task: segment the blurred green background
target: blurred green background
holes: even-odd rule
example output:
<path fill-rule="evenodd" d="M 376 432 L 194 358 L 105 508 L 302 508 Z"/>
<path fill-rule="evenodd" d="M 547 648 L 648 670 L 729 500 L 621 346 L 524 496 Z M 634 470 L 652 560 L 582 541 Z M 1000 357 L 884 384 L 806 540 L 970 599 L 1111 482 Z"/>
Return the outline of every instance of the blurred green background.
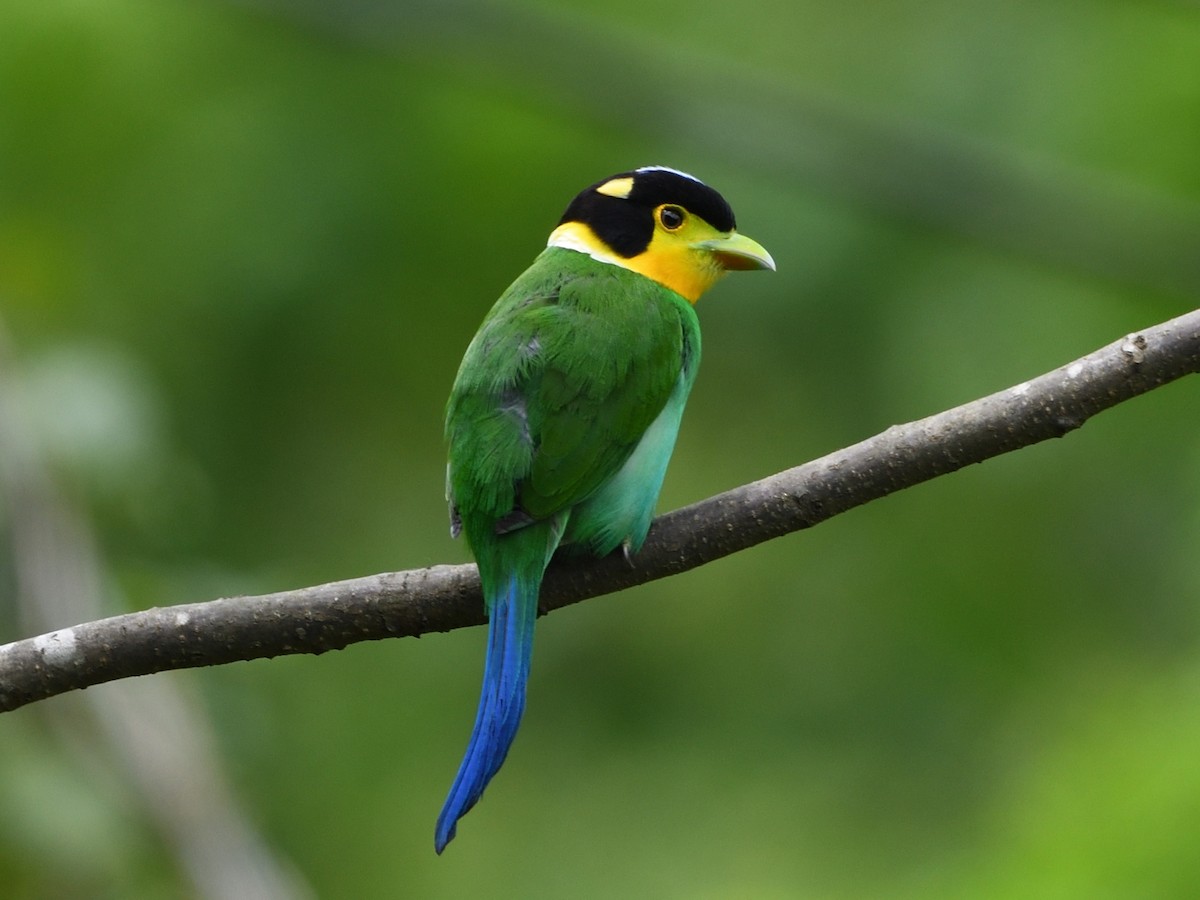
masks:
<path fill-rule="evenodd" d="M 446 532 L 441 410 L 463 349 L 490 303 L 535 255 L 571 195 L 600 177 L 641 164 L 669 164 L 696 173 L 731 199 L 743 229 L 775 254 L 779 274 L 732 277 L 700 303 L 706 353 L 660 506 L 677 507 L 1035 375 L 1200 303 L 1200 6 L 1193 2 L 677 2 L 192 2 L 46 0 L 0 3 L 0 322 L 8 348 L 4 390 L 26 420 L 29 471 L 43 471 L 79 528 L 56 572 L 97 548 L 103 613 L 271 590 L 467 558 Z M 1105 414 L 1078 433 L 939 480 L 686 575 L 560 611 L 540 623 L 527 717 L 511 758 L 442 859 L 432 853 L 432 826 L 471 727 L 484 651 L 482 629 L 154 678 L 190 710 L 186 729 L 135 698 L 144 685 L 114 684 L 23 709 L 0 720 L 0 884 L 6 897 L 286 896 L 424 898 L 1187 897 L 1200 881 L 1200 389 L 1187 379 Z M 217 795 L 188 763 L 154 767 L 136 760 L 173 736 L 185 751 L 207 751 L 247 832 L 216 860 L 251 854 L 275 887 L 204 883 L 223 863 L 188 867 L 186 847 L 230 834 L 187 805 Z M 25 499 L 0 497 L 0 640 L 74 623 L 71 610 L 21 610 Z"/>

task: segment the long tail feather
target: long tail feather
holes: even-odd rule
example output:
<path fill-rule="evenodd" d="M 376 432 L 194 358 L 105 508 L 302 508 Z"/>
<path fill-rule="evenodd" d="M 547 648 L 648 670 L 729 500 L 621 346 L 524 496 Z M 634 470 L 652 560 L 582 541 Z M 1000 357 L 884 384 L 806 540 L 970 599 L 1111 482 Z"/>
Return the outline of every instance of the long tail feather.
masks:
<path fill-rule="evenodd" d="M 530 583 L 514 574 L 510 576 L 492 606 L 489 618 L 488 642 L 481 697 L 474 726 L 465 755 L 436 825 L 435 848 L 439 855 L 456 834 L 456 822 L 476 804 L 490 780 L 501 767 L 518 729 L 524 708 L 537 606 L 538 584 L 536 578 Z"/>

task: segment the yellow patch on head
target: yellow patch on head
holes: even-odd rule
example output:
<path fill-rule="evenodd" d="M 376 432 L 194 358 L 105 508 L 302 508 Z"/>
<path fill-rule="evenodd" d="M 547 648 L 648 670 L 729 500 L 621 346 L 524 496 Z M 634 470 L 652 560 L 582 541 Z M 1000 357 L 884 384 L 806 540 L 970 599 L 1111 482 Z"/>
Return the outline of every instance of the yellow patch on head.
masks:
<path fill-rule="evenodd" d="M 678 293 L 693 303 L 724 274 L 724 269 L 712 255 L 689 245 L 689 237 L 694 240 L 716 236 L 717 232 L 697 217 L 692 219 L 685 228 L 673 233 L 657 228 L 647 249 L 638 255 L 626 258 L 618 255 L 584 222 L 568 222 L 559 226 L 550 236 L 548 246 L 570 249 L 585 253 L 599 261 L 637 272 Z"/>
<path fill-rule="evenodd" d="M 595 189 L 596 193 L 602 194 L 619 199 L 627 199 L 632 191 L 634 184 L 634 179 L 631 177 L 613 178 Z"/>
<path fill-rule="evenodd" d="M 563 222 L 551 234 L 547 245 L 584 253 L 601 262 L 634 271 L 668 288 L 693 303 L 729 270 L 775 268 L 773 260 L 762 246 L 734 231 L 722 232 L 677 204 L 666 203 L 658 206 L 650 214 L 653 218 L 653 228 L 646 248 L 632 256 L 624 256 L 615 250 L 586 222 L 574 220 Z M 623 179 L 614 179 L 604 187 Z"/>
<path fill-rule="evenodd" d="M 725 274 L 726 268 L 710 253 L 696 246 L 699 242 L 721 237 L 719 232 L 702 219 L 686 214 L 682 225 L 669 229 L 664 227 L 659 217 L 662 207 L 655 211 L 656 225 L 650 244 L 644 252 L 632 257 L 618 256 L 585 222 L 564 222 L 551 235 L 547 245 L 584 252 L 601 262 L 620 266 L 639 273 L 674 291 L 693 303 Z"/>
<path fill-rule="evenodd" d="M 638 272 L 667 287 L 694 303 L 725 274 L 725 270 L 712 255 L 693 246 L 686 236 L 656 230 L 648 249 L 637 256 L 621 261 L 625 267 Z M 698 223 L 708 230 L 708 234 L 716 234 L 711 227 L 697 219 Z"/>
<path fill-rule="evenodd" d="M 601 262 L 616 265 L 626 266 L 625 260 L 615 254 L 593 230 L 590 226 L 582 222 L 570 221 L 558 226 L 551 234 L 547 243 L 547 247 L 559 247 L 584 253 Z"/>

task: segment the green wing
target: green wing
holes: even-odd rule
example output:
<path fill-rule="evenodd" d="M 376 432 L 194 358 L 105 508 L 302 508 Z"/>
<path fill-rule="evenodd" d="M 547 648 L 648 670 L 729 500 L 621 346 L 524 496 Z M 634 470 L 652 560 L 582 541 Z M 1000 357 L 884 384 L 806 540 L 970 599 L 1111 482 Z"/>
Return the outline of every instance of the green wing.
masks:
<path fill-rule="evenodd" d="M 465 355 L 449 400 L 446 431 L 449 448 L 448 487 L 452 502 L 463 517 L 489 517 L 498 532 L 552 517 L 589 497 L 620 468 L 664 406 L 679 378 L 687 352 L 686 323 L 693 314 L 684 299 L 645 277 L 568 249 L 553 248 L 546 250 L 495 304 Z"/>

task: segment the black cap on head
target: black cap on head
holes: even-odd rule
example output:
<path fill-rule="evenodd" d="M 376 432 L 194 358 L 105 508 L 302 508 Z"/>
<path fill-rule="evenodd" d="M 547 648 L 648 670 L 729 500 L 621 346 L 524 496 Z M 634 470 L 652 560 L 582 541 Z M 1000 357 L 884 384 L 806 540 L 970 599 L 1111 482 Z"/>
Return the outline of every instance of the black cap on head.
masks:
<path fill-rule="evenodd" d="M 718 192 L 691 176 L 667 167 L 651 166 L 611 176 L 590 186 L 575 197 L 558 224 L 575 221 L 585 223 L 618 255 L 628 258 L 638 255 L 648 247 L 654 232 L 654 210 L 664 204 L 679 205 L 723 233 L 733 231 L 736 223 L 732 209 Z"/>

